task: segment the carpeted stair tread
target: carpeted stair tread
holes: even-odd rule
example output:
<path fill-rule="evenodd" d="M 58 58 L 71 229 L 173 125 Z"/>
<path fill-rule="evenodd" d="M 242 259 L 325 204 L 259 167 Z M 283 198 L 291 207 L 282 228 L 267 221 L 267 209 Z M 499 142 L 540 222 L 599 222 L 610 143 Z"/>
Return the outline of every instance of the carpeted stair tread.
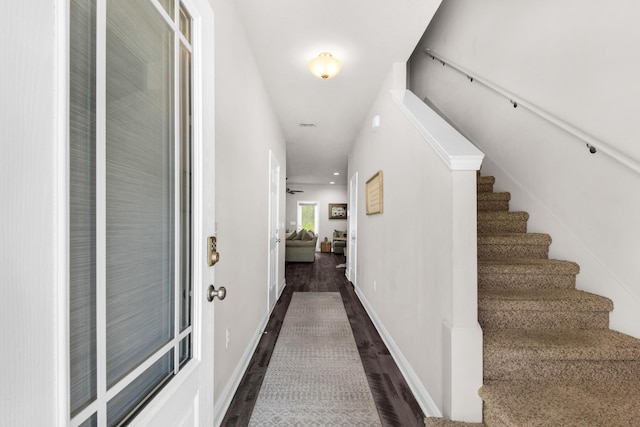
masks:
<path fill-rule="evenodd" d="M 543 233 L 497 233 L 495 234 L 479 235 L 477 239 L 479 244 L 492 245 L 512 244 L 535 245 L 549 245 L 552 241 L 550 235 Z"/>
<path fill-rule="evenodd" d="M 477 194 L 477 201 L 510 201 L 511 195 L 509 192 L 481 192 Z"/>
<path fill-rule="evenodd" d="M 478 292 L 478 308 L 484 310 L 511 310 L 544 311 L 570 310 L 571 311 L 602 311 L 609 312 L 613 310 L 613 302 L 607 298 L 583 291 L 575 290 L 553 289 L 555 290 L 483 290 Z"/>
<path fill-rule="evenodd" d="M 506 192 L 477 192 L 477 211 L 508 211 L 509 207 L 509 202 L 511 197 L 510 193 Z"/>
<path fill-rule="evenodd" d="M 528 212 L 514 211 L 479 211 L 477 214 L 477 231 L 479 234 L 494 233 L 504 233 L 509 232 L 522 233 L 526 233 L 527 229 L 527 223 L 529 216 Z"/>
<path fill-rule="evenodd" d="M 636 426 L 640 424 L 640 381 L 554 381 L 486 382 L 479 392 L 485 403 L 485 424 L 495 426 L 518 426 L 539 427 L 544 426 L 587 427 Z"/>
<path fill-rule="evenodd" d="M 479 289 L 575 289 L 576 276 L 579 272 L 579 266 L 574 262 L 544 258 L 542 259 L 513 259 L 491 260 L 478 260 L 478 283 Z"/>
<path fill-rule="evenodd" d="M 478 260 L 478 274 L 525 274 L 548 275 L 554 275 L 561 274 L 574 275 L 579 273 L 580 269 L 578 264 L 570 261 L 550 259 L 508 259 L 506 260 Z"/>
<path fill-rule="evenodd" d="M 496 290 L 480 290 L 478 296 L 478 319 L 482 329 L 547 329 L 551 328 L 560 329 L 574 328 L 581 329 L 605 329 L 609 327 L 609 313 L 613 308 L 613 304 L 609 299 L 593 294 L 573 289 L 528 289 L 524 290 L 512 289 L 498 289 Z"/>
<path fill-rule="evenodd" d="M 540 330 L 519 330 L 515 329 L 495 330 L 489 329 L 484 331 L 484 339 L 485 359 L 493 357 L 524 360 L 636 360 L 640 359 L 640 340 L 625 334 L 607 329 L 591 329 L 583 330 L 579 329 L 561 330 L 548 329 Z"/>
<path fill-rule="evenodd" d="M 516 220 L 523 220 L 525 221 L 529 219 L 529 213 L 522 211 L 482 211 L 477 213 L 477 217 L 478 221 L 485 220 L 499 220 L 503 221 Z"/>
<path fill-rule="evenodd" d="M 525 258 L 542 259 L 548 258 L 549 245 L 551 244 L 551 238 L 548 234 L 538 233 L 503 233 L 499 234 L 479 234 L 477 237 L 477 247 L 478 259 L 521 259 Z"/>
<path fill-rule="evenodd" d="M 533 381 L 548 380 L 622 380 L 629 379 L 640 380 L 640 340 L 606 329 L 573 329 L 561 330 L 547 329 L 543 330 L 489 329 L 484 333 L 483 374 L 484 380 L 508 380 L 512 381 L 525 380 Z"/>

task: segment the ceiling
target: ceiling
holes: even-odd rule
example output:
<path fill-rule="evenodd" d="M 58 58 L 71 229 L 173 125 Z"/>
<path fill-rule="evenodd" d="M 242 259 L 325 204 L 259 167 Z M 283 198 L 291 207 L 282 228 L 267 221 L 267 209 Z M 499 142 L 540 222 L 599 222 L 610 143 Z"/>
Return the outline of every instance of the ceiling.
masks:
<path fill-rule="evenodd" d="M 406 62 L 426 28 L 441 0 L 235 0 L 265 85 L 287 142 L 287 184 L 347 184 L 347 157 L 351 146 L 362 126 L 383 81 L 394 62 Z M 343 63 L 342 71 L 336 76 L 327 80 L 318 79 L 307 70 L 307 62 L 322 52 L 330 52 Z"/>

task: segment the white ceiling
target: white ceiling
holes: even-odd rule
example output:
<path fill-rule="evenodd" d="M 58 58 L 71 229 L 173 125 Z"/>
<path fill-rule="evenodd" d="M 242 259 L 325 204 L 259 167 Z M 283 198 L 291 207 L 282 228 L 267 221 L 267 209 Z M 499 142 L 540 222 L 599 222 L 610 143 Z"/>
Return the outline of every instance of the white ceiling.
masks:
<path fill-rule="evenodd" d="M 328 184 L 331 180 L 343 185 L 347 182 L 347 155 L 383 81 L 394 62 L 406 62 L 442 0 L 235 0 L 265 84 L 287 142 L 287 184 Z M 343 70 L 333 79 L 322 80 L 312 75 L 307 68 L 307 62 L 325 50 L 343 62 Z M 313 123 L 316 127 L 300 127 L 300 123 Z"/>

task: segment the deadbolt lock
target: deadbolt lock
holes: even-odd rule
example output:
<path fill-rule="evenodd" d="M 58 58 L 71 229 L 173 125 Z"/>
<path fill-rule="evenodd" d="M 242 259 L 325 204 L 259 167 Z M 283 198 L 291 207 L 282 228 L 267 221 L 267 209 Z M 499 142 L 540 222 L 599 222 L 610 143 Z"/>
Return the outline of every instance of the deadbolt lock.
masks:
<path fill-rule="evenodd" d="M 217 241 L 215 236 L 209 236 L 207 242 L 208 253 L 207 258 L 209 267 L 215 265 L 219 261 L 220 257 L 219 253 L 217 251 Z"/>

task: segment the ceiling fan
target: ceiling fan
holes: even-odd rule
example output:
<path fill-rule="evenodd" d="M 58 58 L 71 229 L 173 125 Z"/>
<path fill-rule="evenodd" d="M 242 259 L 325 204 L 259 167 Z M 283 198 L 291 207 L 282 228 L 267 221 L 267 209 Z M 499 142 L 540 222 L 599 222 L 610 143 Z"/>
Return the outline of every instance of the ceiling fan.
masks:
<path fill-rule="evenodd" d="M 303 190 L 293 190 L 287 187 L 286 190 L 286 191 L 288 194 L 292 194 L 304 192 Z M 286 180 L 288 180 L 288 177 L 286 177 Z"/>

